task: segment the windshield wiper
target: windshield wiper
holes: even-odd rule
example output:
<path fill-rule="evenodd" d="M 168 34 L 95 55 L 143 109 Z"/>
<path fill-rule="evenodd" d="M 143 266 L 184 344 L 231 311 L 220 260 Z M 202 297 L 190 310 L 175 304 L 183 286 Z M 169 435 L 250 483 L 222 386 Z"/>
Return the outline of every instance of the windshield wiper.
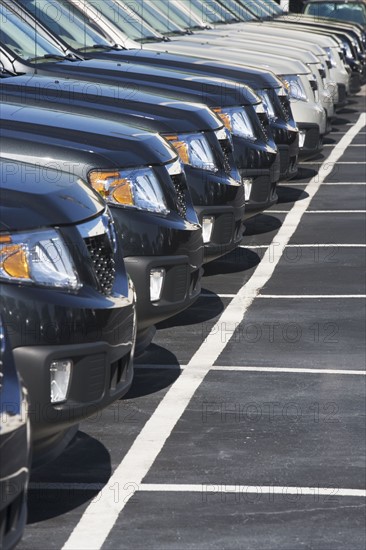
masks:
<path fill-rule="evenodd" d="M 62 60 L 69 59 L 69 55 L 68 55 L 47 54 L 46 54 L 42 56 L 32 57 L 34 58 L 28 58 L 27 61 L 32 63 L 34 62 L 46 60 L 55 60 L 57 61 Z"/>
<path fill-rule="evenodd" d="M 87 46 L 81 47 L 76 49 L 77 52 L 84 52 L 91 51 L 99 49 L 99 50 L 103 50 L 120 49 L 120 47 L 116 45 L 113 45 L 97 44 L 98 43 Z"/>
<path fill-rule="evenodd" d="M 193 32 L 188 30 L 178 30 L 174 31 L 171 31 L 164 33 L 164 36 L 168 37 L 175 36 L 184 36 L 193 34 Z"/>
<path fill-rule="evenodd" d="M 141 38 L 135 39 L 136 42 L 143 43 L 152 43 L 169 42 L 170 40 L 171 39 L 166 36 L 160 37 L 150 36 L 146 36 Z"/>

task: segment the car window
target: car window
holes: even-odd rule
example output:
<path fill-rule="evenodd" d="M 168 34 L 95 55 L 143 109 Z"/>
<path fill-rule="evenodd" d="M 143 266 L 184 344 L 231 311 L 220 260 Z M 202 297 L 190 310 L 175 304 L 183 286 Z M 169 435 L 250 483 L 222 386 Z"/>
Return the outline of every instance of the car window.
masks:
<path fill-rule="evenodd" d="M 309 15 L 314 15 L 320 17 L 326 17 L 346 21 L 357 23 L 364 25 L 366 22 L 366 6 L 360 3 L 324 2 L 315 2 L 307 5 L 304 12 Z"/>

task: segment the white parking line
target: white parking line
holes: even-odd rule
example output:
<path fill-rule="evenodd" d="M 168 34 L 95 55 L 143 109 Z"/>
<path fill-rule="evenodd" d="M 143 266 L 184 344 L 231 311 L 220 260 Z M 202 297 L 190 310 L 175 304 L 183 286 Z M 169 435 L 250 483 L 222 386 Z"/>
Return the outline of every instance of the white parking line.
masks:
<path fill-rule="evenodd" d="M 256 298 L 277 299 L 362 299 L 366 298 L 366 294 L 353 294 L 331 295 L 273 295 L 259 294 Z"/>
<path fill-rule="evenodd" d="M 139 488 L 139 491 L 159 492 L 191 492 L 204 494 L 209 493 L 219 494 L 224 493 L 251 494 L 279 494 L 283 495 L 312 496 L 328 496 L 329 498 L 338 496 L 359 497 L 366 497 L 366 490 L 360 489 L 341 488 L 331 487 L 305 487 L 283 486 L 276 486 L 272 485 L 266 486 L 233 485 L 221 484 L 154 484 L 142 483 Z"/>
<path fill-rule="evenodd" d="M 366 210 L 309 210 L 304 213 L 307 214 L 339 214 L 358 213 L 366 213 Z M 288 211 L 284 210 L 267 210 L 268 213 L 283 214 L 288 213 Z"/>
<path fill-rule="evenodd" d="M 334 164 L 339 165 L 365 165 L 366 161 L 333 161 L 333 166 Z M 321 165 L 325 162 L 323 161 L 307 161 L 299 163 L 302 165 Z M 329 156 L 327 160 L 329 163 Z"/>
<path fill-rule="evenodd" d="M 250 249 L 265 249 L 272 245 L 270 244 L 266 245 L 241 245 L 237 248 Z"/>
<path fill-rule="evenodd" d="M 247 366 L 216 366 L 211 367 L 211 371 L 219 371 L 258 372 L 292 373 L 313 374 L 348 375 L 366 376 L 366 370 L 327 369 L 317 368 L 277 367 L 269 367 Z M 175 364 L 169 365 L 141 364 L 136 364 L 134 368 L 136 369 L 167 370 L 174 370 L 178 371 L 186 369 L 186 365 L 179 365 Z"/>
<path fill-rule="evenodd" d="M 273 254 L 272 262 L 268 261 L 269 249 L 264 254 L 264 261 L 259 264 L 250 280 L 244 284 L 235 297 L 224 311 L 188 364 L 179 377 L 169 389 L 137 437 L 108 482 L 111 487 L 115 485 L 120 489 L 117 500 L 113 491 L 101 491 L 87 507 L 78 523 L 63 547 L 64 550 L 97 550 L 101 548 L 117 520 L 119 515 L 135 492 L 134 487 L 139 487 L 153 464 L 178 421 L 186 409 L 192 397 L 228 343 L 216 336 L 217 331 L 225 322 L 228 330 L 232 329 L 233 334 L 235 328 L 242 320 L 255 297 L 269 280 L 281 258 L 281 252 Z M 332 151 L 324 165 L 324 169 L 311 180 L 306 188 L 309 197 L 296 203 L 286 217 L 276 237 L 282 251 L 296 230 L 306 209 L 322 183 L 330 172 L 329 166 L 338 160 L 357 134 L 366 124 L 366 114 L 362 113 L 355 124 L 341 140 L 337 149 Z"/>
<path fill-rule="evenodd" d="M 322 183 L 322 188 L 323 186 L 334 185 L 340 186 L 343 185 L 353 185 L 362 186 L 366 185 L 366 182 L 326 182 Z M 303 187 L 307 185 L 304 183 L 295 183 L 291 181 L 287 181 L 289 182 L 281 182 L 278 184 L 282 186 L 297 187 Z"/>
<path fill-rule="evenodd" d="M 255 296 L 258 298 L 281 299 L 349 299 L 362 299 L 366 298 L 366 294 L 359 294 L 355 295 L 353 294 L 331 295 L 273 295 L 259 294 Z M 201 293 L 200 297 L 209 298 L 234 298 L 237 294 L 219 294 L 211 293 L 213 294 L 205 293 Z"/>
<path fill-rule="evenodd" d="M 316 243 L 312 244 L 287 244 L 285 248 L 336 248 L 334 247 L 341 248 L 365 248 L 366 244 L 347 244 L 327 243 L 329 244 L 321 243 Z M 240 245 L 239 249 L 240 248 L 246 249 L 264 249 L 276 245 L 276 241 L 272 241 L 272 243 L 265 245 Z"/>
<path fill-rule="evenodd" d="M 365 144 L 350 144 L 349 147 L 365 147 Z M 334 144 L 324 144 L 323 147 L 333 147 L 336 145 Z"/>
<path fill-rule="evenodd" d="M 322 248 L 336 248 L 334 247 L 341 248 L 365 248 L 366 244 L 330 244 L 332 243 L 326 244 L 322 243 L 320 244 L 289 244 L 285 247 L 288 248 L 315 248 L 313 247 Z"/>
<path fill-rule="evenodd" d="M 214 366 L 210 371 L 220 371 L 255 372 L 263 372 L 286 373 L 318 374 L 349 375 L 366 376 L 366 371 L 360 370 L 330 369 L 300 368 L 292 367 L 294 368 L 288 367 L 289 368 L 281 367 L 266 367 L 244 366 Z"/>
<path fill-rule="evenodd" d="M 216 297 L 223 298 L 232 298 L 236 296 L 236 294 L 224 294 L 208 293 L 202 292 L 200 295 L 200 297 L 209 298 L 218 298 Z"/>
<path fill-rule="evenodd" d="M 276 494 L 306 496 L 331 496 L 366 497 L 366 491 L 361 489 L 351 489 L 332 487 L 311 487 L 277 486 L 273 485 L 267 486 L 232 485 L 222 484 L 158 484 L 142 483 L 136 488 L 136 492 L 187 492 L 207 494 L 212 493 L 264 494 Z M 66 491 L 70 493 L 80 491 L 108 491 L 114 495 L 117 487 L 113 487 L 109 484 L 95 483 L 62 483 L 32 482 L 28 485 L 30 490 L 49 491 Z"/>

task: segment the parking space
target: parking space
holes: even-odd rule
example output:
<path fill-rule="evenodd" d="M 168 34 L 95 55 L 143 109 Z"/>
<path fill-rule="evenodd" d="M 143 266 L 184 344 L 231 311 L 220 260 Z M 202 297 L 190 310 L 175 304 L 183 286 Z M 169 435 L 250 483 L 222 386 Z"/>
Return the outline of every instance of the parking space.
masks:
<path fill-rule="evenodd" d="M 121 547 L 121 533 L 123 529 L 123 544 L 127 548 L 143 548 L 147 539 L 156 541 L 156 548 L 180 550 L 182 548 L 209 548 L 216 549 L 229 548 L 235 550 L 250 550 L 255 547 L 264 550 L 279 548 L 286 550 L 294 550 L 303 540 L 312 548 L 329 548 L 328 543 L 332 539 L 334 549 L 355 548 L 363 548 L 364 539 L 360 534 L 364 512 L 357 498 L 343 497 L 341 508 L 338 499 L 324 504 L 324 497 L 304 496 L 250 495 L 238 486 L 236 492 L 226 493 L 224 487 L 216 486 L 213 493 L 209 493 L 205 496 L 201 492 L 140 492 L 134 496 L 126 508 L 123 522 L 113 530 L 103 550 L 112 550 Z M 309 530 L 308 525 L 322 525 L 315 530 Z M 164 516 L 164 527 L 157 528 L 161 520 Z"/>
<path fill-rule="evenodd" d="M 19 546 L 21 550 L 57 548 L 152 549 L 255 548 L 262 550 L 305 548 L 318 549 L 364 549 L 366 542 L 364 519 L 365 506 L 365 285 L 364 272 L 366 251 L 365 148 L 366 127 L 361 124 L 350 145 L 327 167 L 327 158 L 359 118 L 365 99 L 363 94 L 338 116 L 320 159 L 302 165 L 298 178 L 279 185 L 279 202 L 268 211 L 248 221 L 242 247 L 206 267 L 201 298 L 189 310 L 159 325 L 153 343 L 136 362 L 136 378 L 127 397 L 81 425 L 75 441 L 56 461 L 36 472 L 31 480 L 29 525 Z"/>

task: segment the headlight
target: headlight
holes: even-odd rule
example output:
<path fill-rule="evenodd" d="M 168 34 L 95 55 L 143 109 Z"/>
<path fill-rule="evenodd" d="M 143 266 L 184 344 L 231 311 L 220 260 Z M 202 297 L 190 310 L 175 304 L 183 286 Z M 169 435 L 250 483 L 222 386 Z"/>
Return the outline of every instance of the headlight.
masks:
<path fill-rule="evenodd" d="M 294 100 L 307 101 L 306 93 L 302 83 L 300 77 L 296 75 L 286 75 L 282 76 L 282 80 L 288 92 L 290 98 Z"/>
<path fill-rule="evenodd" d="M 204 135 L 200 133 L 196 133 L 192 134 L 168 135 L 164 136 L 173 146 L 179 154 L 181 161 L 185 164 L 191 165 L 193 167 L 216 172 L 218 169 L 209 143 Z"/>
<path fill-rule="evenodd" d="M 169 212 L 159 181 L 150 167 L 145 167 L 141 168 L 133 168 L 125 170 L 105 171 L 93 171 L 88 174 L 89 181 L 92 186 L 104 199 L 109 204 L 120 206 L 128 207 L 165 214 Z"/>
<path fill-rule="evenodd" d="M 245 110 L 241 107 L 229 107 L 227 108 L 213 108 L 214 112 L 220 117 L 226 127 L 232 134 L 236 136 L 241 137 L 255 141 L 257 138 L 255 134 L 254 129 L 250 120 Z"/>
<path fill-rule="evenodd" d="M 62 237 L 55 229 L 30 231 L 22 233 L 4 234 L 0 235 L 0 278 L 7 282 L 32 284 L 76 290 L 81 287 L 74 265 Z"/>
<path fill-rule="evenodd" d="M 263 90 L 257 90 L 257 94 L 262 98 L 263 104 L 268 116 L 271 120 L 275 120 L 276 118 L 274 107 L 267 91 Z"/>

